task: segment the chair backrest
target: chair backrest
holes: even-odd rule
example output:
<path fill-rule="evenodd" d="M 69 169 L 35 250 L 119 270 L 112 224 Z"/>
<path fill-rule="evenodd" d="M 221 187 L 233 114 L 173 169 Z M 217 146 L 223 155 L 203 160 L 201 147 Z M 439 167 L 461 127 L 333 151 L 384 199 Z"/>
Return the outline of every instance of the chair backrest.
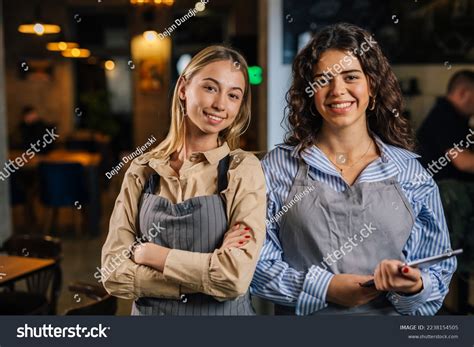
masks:
<path fill-rule="evenodd" d="M 71 150 L 77 150 L 86 151 L 91 153 L 95 153 L 99 152 L 99 147 L 98 143 L 94 140 L 93 139 L 89 140 L 85 140 L 85 139 L 81 140 L 73 139 L 67 139 L 65 145 L 66 149 Z"/>
<path fill-rule="evenodd" d="M 57 302 L 60 293 L 62 282 L 62 273 L 60 265 L 62 247 L 61 242 L 58 238 L 42 235 L 15 235 L 4 242 L 3 249 L 10 255 L 23 256 L 27 256 L 39 258 L 55 259 L 55 266 L 48 270 L 41 271 L 26 278 L 27 287 L 29 292 L 43 295 L 47 298 L 50 305 L 50 314 L 55 314 Z M 47 290 L 51 287 L 49 295 Z"/>
<path fill-rule="evenodd" d="M 108 294 L 102 286 L 80 282 L 76 282 L 76 283 L 69 285 L 69 290 L 72 292 L 85 295 L 93 300 L 92 302 L 86 303 L 79 307 L 70 308 L 66 310 L 65 315 L 115 315 L 117 308 L 117 298 Z"/>
<path fill-rule="evenodd" d="M 26 193 L 25 188 L 18 176 L 19 172 L 16 172 L 12 173 L 9 181 L 10 183 L 10 202 L 12 206 L 18 205 L 27 203 L 26 202 Z"/>
<path fill-rule="evenodd" d="M 76 201 L 78 201 L 82 204 L 87 202 L 88 198 L 85 182 L 85 174 L 84 167 L 78 163 L 40 163 L 39 167 L 40 185 L 40 196 L 42 203 L 48 206 L 55 207 L 75 206 Z"/>

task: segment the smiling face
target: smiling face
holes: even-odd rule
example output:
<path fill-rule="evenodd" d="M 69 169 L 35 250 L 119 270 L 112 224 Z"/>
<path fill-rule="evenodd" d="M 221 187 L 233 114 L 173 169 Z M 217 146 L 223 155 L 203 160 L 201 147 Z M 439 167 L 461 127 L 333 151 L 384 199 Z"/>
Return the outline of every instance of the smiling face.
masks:
<path fill-rule="evenodd" d="M 203 134 L 212 135 L 217 135 L 232 124 L 239 112 L 243 100 L 245 87 L 245 81 L 243 73 L 239 70 L 235 68 L 230 60 L 223 60 L 210 63 L 200 70 L 188 81 L 182 82 L 179 91 L 179 96 L 186 109 L 186 118 L 187 125 L 199 129 Z"/>
<path fill-rule="evenodd" d="M 326 124 L 328 126 L 336 128 L 347 127 L 357 123 L 366 121 L 366 110 L 368 106 L 370 90 L 368 81 L 357 58 L 339 50 L 329 49 L 323 53 L 313 71 L 315 80 L 320 82 L 320 86 L 314 96 L 314 100 L 316 108 Z M 323 72 L 332 71 L 329 82 L 324 84 Z"/>

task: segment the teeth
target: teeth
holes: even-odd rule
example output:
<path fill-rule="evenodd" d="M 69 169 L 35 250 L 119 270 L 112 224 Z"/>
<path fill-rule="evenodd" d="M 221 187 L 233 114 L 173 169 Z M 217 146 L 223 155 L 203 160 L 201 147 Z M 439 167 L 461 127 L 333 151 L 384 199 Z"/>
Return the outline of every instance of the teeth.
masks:
<path fill-rule="evenodd" d="M 206 113 L 206 116 L 210 118 L 211 119 L 218 121 L 222 120 L 222 118 L 217 117 L 210 115 Z"/>
<path fill-rule="evenodd" d="M 346 102 L 348 103 L 331 104 L 330 107 L 333 108 L 342 108 L 340 109 L 350 107 L 352 103 L 350 102 Z"/>

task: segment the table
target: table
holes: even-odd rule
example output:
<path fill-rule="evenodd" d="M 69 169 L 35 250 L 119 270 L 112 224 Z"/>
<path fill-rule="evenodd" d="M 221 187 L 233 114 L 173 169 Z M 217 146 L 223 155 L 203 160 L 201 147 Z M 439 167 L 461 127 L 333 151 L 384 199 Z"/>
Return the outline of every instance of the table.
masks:
<path fill-rule="evenodd" d="M 98 166 L 102 158 L 100 154 L 96 153 L 91 153 L 83 151 L 75 151 L 60 149 L 50 151 L 46 154 L 39 153 L 30 159 L 26 156 L 27 161 L 24 166 L 27 168 L 33 168 L 37 166 L 40 162 L 57 163 L 78 163 L 84 166 Z M 13 162 L 15 158 L 21 158 L 25 152 L 20 150 L 9 150 L 9 157 Z"/>
<path fill-rule="evenodd" d="M 0 255 L 0 286 L 8 285 L 31 275 L 40 271 L 50 268 L 54 266 L 56 262 L 54 259 L 42 259 L 29 257 L 11 256 Z"/>

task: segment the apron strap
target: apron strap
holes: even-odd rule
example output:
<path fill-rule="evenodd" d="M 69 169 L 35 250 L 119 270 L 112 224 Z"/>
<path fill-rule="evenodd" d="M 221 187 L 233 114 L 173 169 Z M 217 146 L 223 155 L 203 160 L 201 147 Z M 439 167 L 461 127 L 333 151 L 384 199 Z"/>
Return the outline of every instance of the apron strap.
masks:
<path fill-rule="evenodd" d="M 218 166 L 218 187 L 217 192 L 219 193 L 227 188 L 228 184 L 227 173 L 229 168 L 230 162 L 230 155 L 227 156 L 220 160 Z M 149 177 L 144 187 L 144 192 L 150 194 L 154 194 L 160 182 L 160 177 L 156 172 Z"/>
<path fill-rule="evenodd" d="M 303 185 L 307 182 L 308 176 L 309 167 L 303 159 L 300 159 L 299 162 L 297 174 L 295 178 L 295 183 L 299 182 L 298 183 L 298 184 Z"/>
<path fill-rule="evenodd" d="M 228 184 L 228 182 L 227 173 L 229 168 L 230 162 L 230 155 L 227 155 L 219 161 L 218 168 L 218 181 L 217 192 L 218 194 L 227 188 Z"/>
<path fill-rule="evenodd" d="M 156 190 L 156 189 L 159 185 L 160 180 L 160 176 L 156 173 L 155 173 L 151 175 L 147 181 L 144 187 L 144 192 L 150 194 L 154 194 Z"/>

